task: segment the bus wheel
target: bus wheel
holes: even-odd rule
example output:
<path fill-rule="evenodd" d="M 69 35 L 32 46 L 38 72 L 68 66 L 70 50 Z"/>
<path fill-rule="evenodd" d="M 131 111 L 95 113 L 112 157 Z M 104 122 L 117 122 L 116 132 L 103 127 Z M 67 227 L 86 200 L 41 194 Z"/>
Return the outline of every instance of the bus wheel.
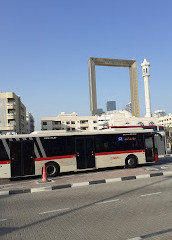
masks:
<path fill-rule="evenodd" d="M 53 177 L 57 176 L 60 171 L 60 168 L 58 164 L 54 162 L 50 162 L 46 164 L 46 167 L 47 177 Z"/>
<path fill-rule="evenodd" d="M 126 160 L 126 167 L 129 168 L 135 168 L 137 165 L 137 160 L 135 156 L 128 156 Z"/>

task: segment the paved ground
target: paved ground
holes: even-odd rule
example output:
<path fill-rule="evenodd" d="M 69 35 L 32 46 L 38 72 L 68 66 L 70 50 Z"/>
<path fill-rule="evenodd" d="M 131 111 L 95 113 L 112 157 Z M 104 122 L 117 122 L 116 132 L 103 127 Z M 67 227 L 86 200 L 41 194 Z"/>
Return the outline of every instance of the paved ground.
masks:
<path fill-rule="evenodd" d="M 139 240 L 143 239 L 150 240 L 172 240 L 172 177 L 161 177 L 141 180 L 134 180 L 123 182 L 105 184 L 101 184 L 77 188 L 63 189 L 56 191 L 41 192 L 34 194 L 17 194 L 10 196 L 0 196 L 0 240 L 29 240 L 33 239 L 40 240 L 54 239 L 65 240 L 133 240 Z"/>
<path fill-rule="evenodd" d="M 86 183 L 88 182 L 92 184 L 101 182 L 102 180 L 111 181 L 109 180 L 116 181 L 113 179 L 119 179 L 123 180 L 135 178 L 138 176 L 137 178 L 142 177 L 160 176 L 161 174 L 168 175 L 168 173 L 172 175 L 172 155 L 171 155 L 164 157 L 160 157 L 158 163 L 149 164 L 137 167 L 138 168 L 131 169 L 117 168 L 100 170 L 98 171 L 92 171 L 88 172 L 64 174 L 55 178 L 53 178 L 51 182 L 41 183 L 41 178 L 24 180 L 16 181 L 9 182 L 5 184 L 1 183 L 0 188 L 0 195 L 4 193 L 6 191 L 13 191 L 13 193 L 20 193 L 14 191 L 21 190 L 26 191 L 26 193 L 28 189 L 34 189 L 52 187 L 64 186 L 69 187 L 69 185 L 80 183 Z"/>

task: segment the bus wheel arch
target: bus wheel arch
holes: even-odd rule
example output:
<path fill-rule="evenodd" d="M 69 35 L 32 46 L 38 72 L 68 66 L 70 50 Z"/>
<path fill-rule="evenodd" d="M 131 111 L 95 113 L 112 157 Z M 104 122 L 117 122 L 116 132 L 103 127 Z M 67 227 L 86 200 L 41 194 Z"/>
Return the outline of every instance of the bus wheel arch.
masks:
<path fill-rule="evenodd" d="M 48 161 L 45 165 L 46 169 L 47 177 L 56 177 L 60 172 L 60 168 L 59 164 L 53 161 L 49 162 Z"/>
<path fill-rule="evenodd" d="M 128 168 L 135 168 L 136 167 L 138 163 L 138 159 L 136 155 L 132 154 L 131 154 L 127 156 L 125 160 L 125 166 Z"/>

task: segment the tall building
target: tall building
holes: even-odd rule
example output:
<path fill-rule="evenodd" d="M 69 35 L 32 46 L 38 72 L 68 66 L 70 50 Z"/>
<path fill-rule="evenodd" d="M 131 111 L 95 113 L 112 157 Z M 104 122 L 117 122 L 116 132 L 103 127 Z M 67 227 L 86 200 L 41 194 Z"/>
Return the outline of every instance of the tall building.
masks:
<path fill-rule="evenodd" d="M 96 115 L 101 115 L 103 113 L 103 109 L 102 108 L 98 108 L 97 111 Z"/>
<path fill-rule="evenodd" d="M 26 109 L 25 105 L 21 102 L 20 97 L 18 96 L 13 92 L 0 92 L 0 134 L 9 134 L 26 133 Z"/>
<path fill-rule="evenodd" d="M 107 111 L 112 111 L 116 110 L 116 101 L 107 101 L 106 105 L 107 109 Z"/>
<path fill-rule="evenodd" d="M 131 102 L 130 102 L 125 106 L 124 110 L 125 110 L 131 113 L 132 111 Z"/>
<path fill-rule="evenodd" d="M 150 97 L 149 82 L 149 78 L 150 74 L 149 73 L 149 69 L 150 63 L 145 60 L 147 59 L 144 59 L 143 63 L 141 65 L 143 73 L 144 82 L 145 98 L 146 113 L 145 117 L 151 117 L 151 108 Z"/>
<path fill-rule="evenodd" d="M 56 130 L 75 131 L 82 131 L 87 130 L 91 131 L 99 129 L 98 128 L 98 116 L 78 116 L 77 113 L 68 114 L 64 113 L 62 113 L 56 117 L 47 117 L 41 118 L 41 129 L 44 130 Z"/>
<path fill-rule="evenodd" d="M 33 132 L 35 127 L 34 124 L 34 119 L 31 113 L 30 112 L 26 112 L 26 116 L 27 128 L 27 133 L 29 133 Z"/>

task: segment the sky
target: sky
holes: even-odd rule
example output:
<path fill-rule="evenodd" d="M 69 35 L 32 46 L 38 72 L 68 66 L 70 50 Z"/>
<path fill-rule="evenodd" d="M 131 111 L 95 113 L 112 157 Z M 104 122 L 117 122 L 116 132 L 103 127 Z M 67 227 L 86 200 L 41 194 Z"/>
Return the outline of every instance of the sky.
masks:
<path fill-rule="evenodd" d="M 144 83 L 142 73 L 141 64 L 145 58 L 150 64 L 150 76 L 149 81 L 152 112 L 156 110 L 164 110 L 168 114 L 172 112 L 171 96 L 172 88 L 171 74 L 172 66 L 172 0 L 166 0 L 86 0 L 11 0 L 0 0 L 0 92 L 14 92 L 21 97 L 21 100 L 26 107 L 27 111 L 31 112 L 35 119 L 36 130 L 41 130 L 41 117 L 54 117 L 63 112 L 69 113 L 76 112 L 81 116 L 90 115 L 88 72 L 88 58 L 93 57 L 130 60 L 135 59 L 137 63 L 139 94 L 139 103 L 141 116 L 145 115 Z M 116 100 L 117 110 L 123 109 L 127 103 L 131 101 L 130 92 L 129 68 L 96 66 L 96 75 L 98 108 L 106 109 L 107 100 Z"/>

